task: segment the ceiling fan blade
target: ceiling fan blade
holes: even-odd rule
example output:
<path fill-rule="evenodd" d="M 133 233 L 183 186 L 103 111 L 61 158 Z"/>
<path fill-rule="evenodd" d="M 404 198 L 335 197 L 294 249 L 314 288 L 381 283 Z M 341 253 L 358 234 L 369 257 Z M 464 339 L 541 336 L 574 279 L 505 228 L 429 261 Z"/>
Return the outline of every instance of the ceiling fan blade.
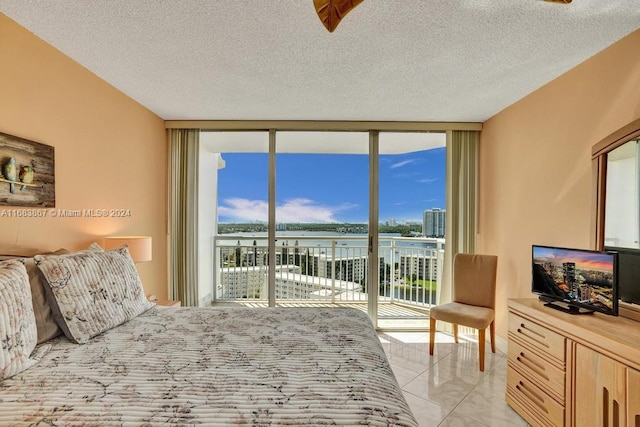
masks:
<path fill-rule="evenodd" d="M 572 2 L 572 0 L 545 0 L 543 1 L 555 3 L 568 4 Z"/>
<path fill-rule="evenodd" d="M 346 15 L 364 0 L 313 0 L 316 11 L 321 21 L 329 32 L 333 32 L 341 21 Z"/>

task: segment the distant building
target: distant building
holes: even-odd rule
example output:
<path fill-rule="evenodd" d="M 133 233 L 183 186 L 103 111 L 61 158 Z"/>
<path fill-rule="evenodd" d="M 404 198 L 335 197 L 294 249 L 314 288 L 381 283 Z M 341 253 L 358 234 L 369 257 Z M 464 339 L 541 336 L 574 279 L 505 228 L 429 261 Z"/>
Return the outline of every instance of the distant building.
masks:
<path fill-rule="evenodd" d="M 343 257 L 338 256 L 334 259 L 331 255 L 322 254 L 318 255 L 314 255 L 314 265 L 317 265 L 317 276 L 331 279 L 333 270 L 333 264 L 335 260 L 335 278 L 353 282 L 358 282 L 362 280 L 366 277 L 368 256 L 364 255 L 359 256 Z"/>
<path fill-rule="evenodd" d="M 401 276 L 410 278 L 415 274 L 417 279 L 437 281 L 438 277 L 438 260 L 435 256 L 424 254 L 411 254 L 409 255 L 401 255 L 399 261 L 399 268 Z"/>
<path fill-rule="evenodd" d="M 575 263 L 571 262 L 566 262 L 562 264 L 563 270 L 563 277 L 564 281 L 568 286 L 573 296 L 578 296 L 578 289 L 577 285 Z"/>
<path fill-rule="evenodd" d="M 268 272 L 268 268 L 265 264 L 260 266 L 234 267 L 221 268 L 220 279 L 217 290 L 217 298 L 220 299 L 267 298 L 266 288 Z M 276 274 L 287 273 L 294 273 L 299 275 L 301 270 L 299 266 L 291 265 L 280 265 L 276 267 Z"/>
<path fill-rule="evenodd" d="M 579 300 L 583 301 L 587 301 L 591 300 L 591 287 L 589 286 L 584 285 L 579 287 Z"/>
<path fill-rule="evenodd" d="M 434 208 L 430 210 L 425 210 L 423 214 L 423 222 L 422 233 L 424 237 L 445 238 L 445 223 L 446 211 L 438 208 Z"/>
<path fill-rule="evenodd" d="M 277 299 L 301 300 L 316 299 L 326 299 L 335 298 L 340 299 L 357 300 L 366 299 L 366 294 L 362 293 L 361 285 L 354 282 L 302 274 L 299 266 L 291 265 L 276 266 L 275 279 L 275 295 Z M 217 288 L 217 299 L 267 299 L 268 266 L 261 266 L 222 268 L 220 282 Z"/>
<path fill-rule="evenodd" d="M 324 253 L 310 253 L 308 247 L 301 251 L 296 240 L 295 246 L 283 245 L 277 246 L 275 256 L 276 284 L 276 298 L 296 299 L 301 298 L 318 298 L 322 295 L 326 296 L 338 291 L 329 288 L 339 283 L 339 292 L 354 291 L 361 292 L 367 276 L 368 258 L 367 254 L 354 254 L 350 256 L 334 256 Z M 242 247 L 239 243 L 235 246 L 220 248 L 220 274 L 216 293 L 217 299 L 267 298 L 268 249 L 257 244 Z M 380 267 L 380 277 L 384 278 L 385 270 L 384 258 L 380 257 L 378 262 Z M 339 248 L 335 250 L 341 252 L 345 249 Z"/>
<path fill-rule="evenodd" d="M 333 280 L 323 277 L 311 276 L 289 271 L 276 272 L 275 291 L 276 299 L 302 300 L 329 299 L 333 297 L 337 299 L 343 299 L 342 296 L 346 299 L 366 299 L 366 295 L 362 298 L 361 284 L 342 280 Z M 266 286 L 264 291 L 266 294 Z"/>

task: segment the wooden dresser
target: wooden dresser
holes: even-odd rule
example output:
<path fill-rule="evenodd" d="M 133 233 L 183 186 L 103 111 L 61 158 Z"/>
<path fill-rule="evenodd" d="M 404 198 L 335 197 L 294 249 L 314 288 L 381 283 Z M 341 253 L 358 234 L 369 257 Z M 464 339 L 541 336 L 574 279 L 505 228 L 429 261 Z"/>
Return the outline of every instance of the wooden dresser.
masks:
<path fill-rule="evenodd" d="M 572 315 L 546 307 L 537 299 L 511 299 L 508 303 L 509 315 L 506 402 L 533 426 L 611 427 L 630 426 L 640 427 L 640 323 L 626 318 L 610 316 L 598 313 L 591 315 Z"/>

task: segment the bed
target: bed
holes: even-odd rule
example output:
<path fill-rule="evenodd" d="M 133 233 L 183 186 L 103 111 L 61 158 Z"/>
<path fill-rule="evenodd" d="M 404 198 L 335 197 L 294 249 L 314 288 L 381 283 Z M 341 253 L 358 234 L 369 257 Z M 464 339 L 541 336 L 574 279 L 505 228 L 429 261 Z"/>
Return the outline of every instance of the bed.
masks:
<path fill-rule="evenodd" d="M 40 277 L 50 285 L 48 302 L 61 305 L 51 309 L 61 311 L 64 334 L 37 344 L 14 373 L 9 372 L 0 384 L 0 425 L 260 425 L 367 425 L 417 426 L 390 367 L 380 342 L 368 316 L 355 308 L 258 308 L 230 307 L 210 308 L 156 307 L 125 290 L 142 306 L 111 325 L 111 315 L 98 319 L 107 324 L 98 332 L 86 325 L 92 322 L 82 310 L 105 311 L 95 306 L 119 301 L 91 279 L 86 281 L 94 287 L 86 290 L 91 296 L 74 305 L 72 313 L 56 286 L 77 297 L 75 270 L 85 275 L 86 266 L 95 254 L 50 255 L 39 260 Z M 0 286 L 0 299 L 7 299 L 6 286 L 24 287 L 24 283 Z M 53 277 L 42 271 L 45 263 L 55 266 Z M 0 283 L 10 283 L 2 279 L 7 261 L 0 263 Z M 118 277 L 128 274 L 116 263 Z M 119 312 L 128 304 L 121 301 L 115 305 Z M 81 325 L 80 333 L 74 332 L 74 321 Z M 128 252 L 120 250 L 128 265 Z"/>

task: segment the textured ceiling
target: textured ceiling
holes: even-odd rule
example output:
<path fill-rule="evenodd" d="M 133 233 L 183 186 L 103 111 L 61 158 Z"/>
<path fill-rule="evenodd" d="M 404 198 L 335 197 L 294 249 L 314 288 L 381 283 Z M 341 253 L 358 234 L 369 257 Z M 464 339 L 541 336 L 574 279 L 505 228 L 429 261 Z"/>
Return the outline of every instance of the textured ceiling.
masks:
<path fill-rule="evenodd" d="M 640 0 L 574 0 L 569 6 L 534 0 L 366 0 L 346 16 L 334 33 L 329 33 L 318 19 L 311 0 L 93 0 L 0 0 L 0 11 L 165 119 L 277 120 L 483 121 L 640 27 Z"/>

